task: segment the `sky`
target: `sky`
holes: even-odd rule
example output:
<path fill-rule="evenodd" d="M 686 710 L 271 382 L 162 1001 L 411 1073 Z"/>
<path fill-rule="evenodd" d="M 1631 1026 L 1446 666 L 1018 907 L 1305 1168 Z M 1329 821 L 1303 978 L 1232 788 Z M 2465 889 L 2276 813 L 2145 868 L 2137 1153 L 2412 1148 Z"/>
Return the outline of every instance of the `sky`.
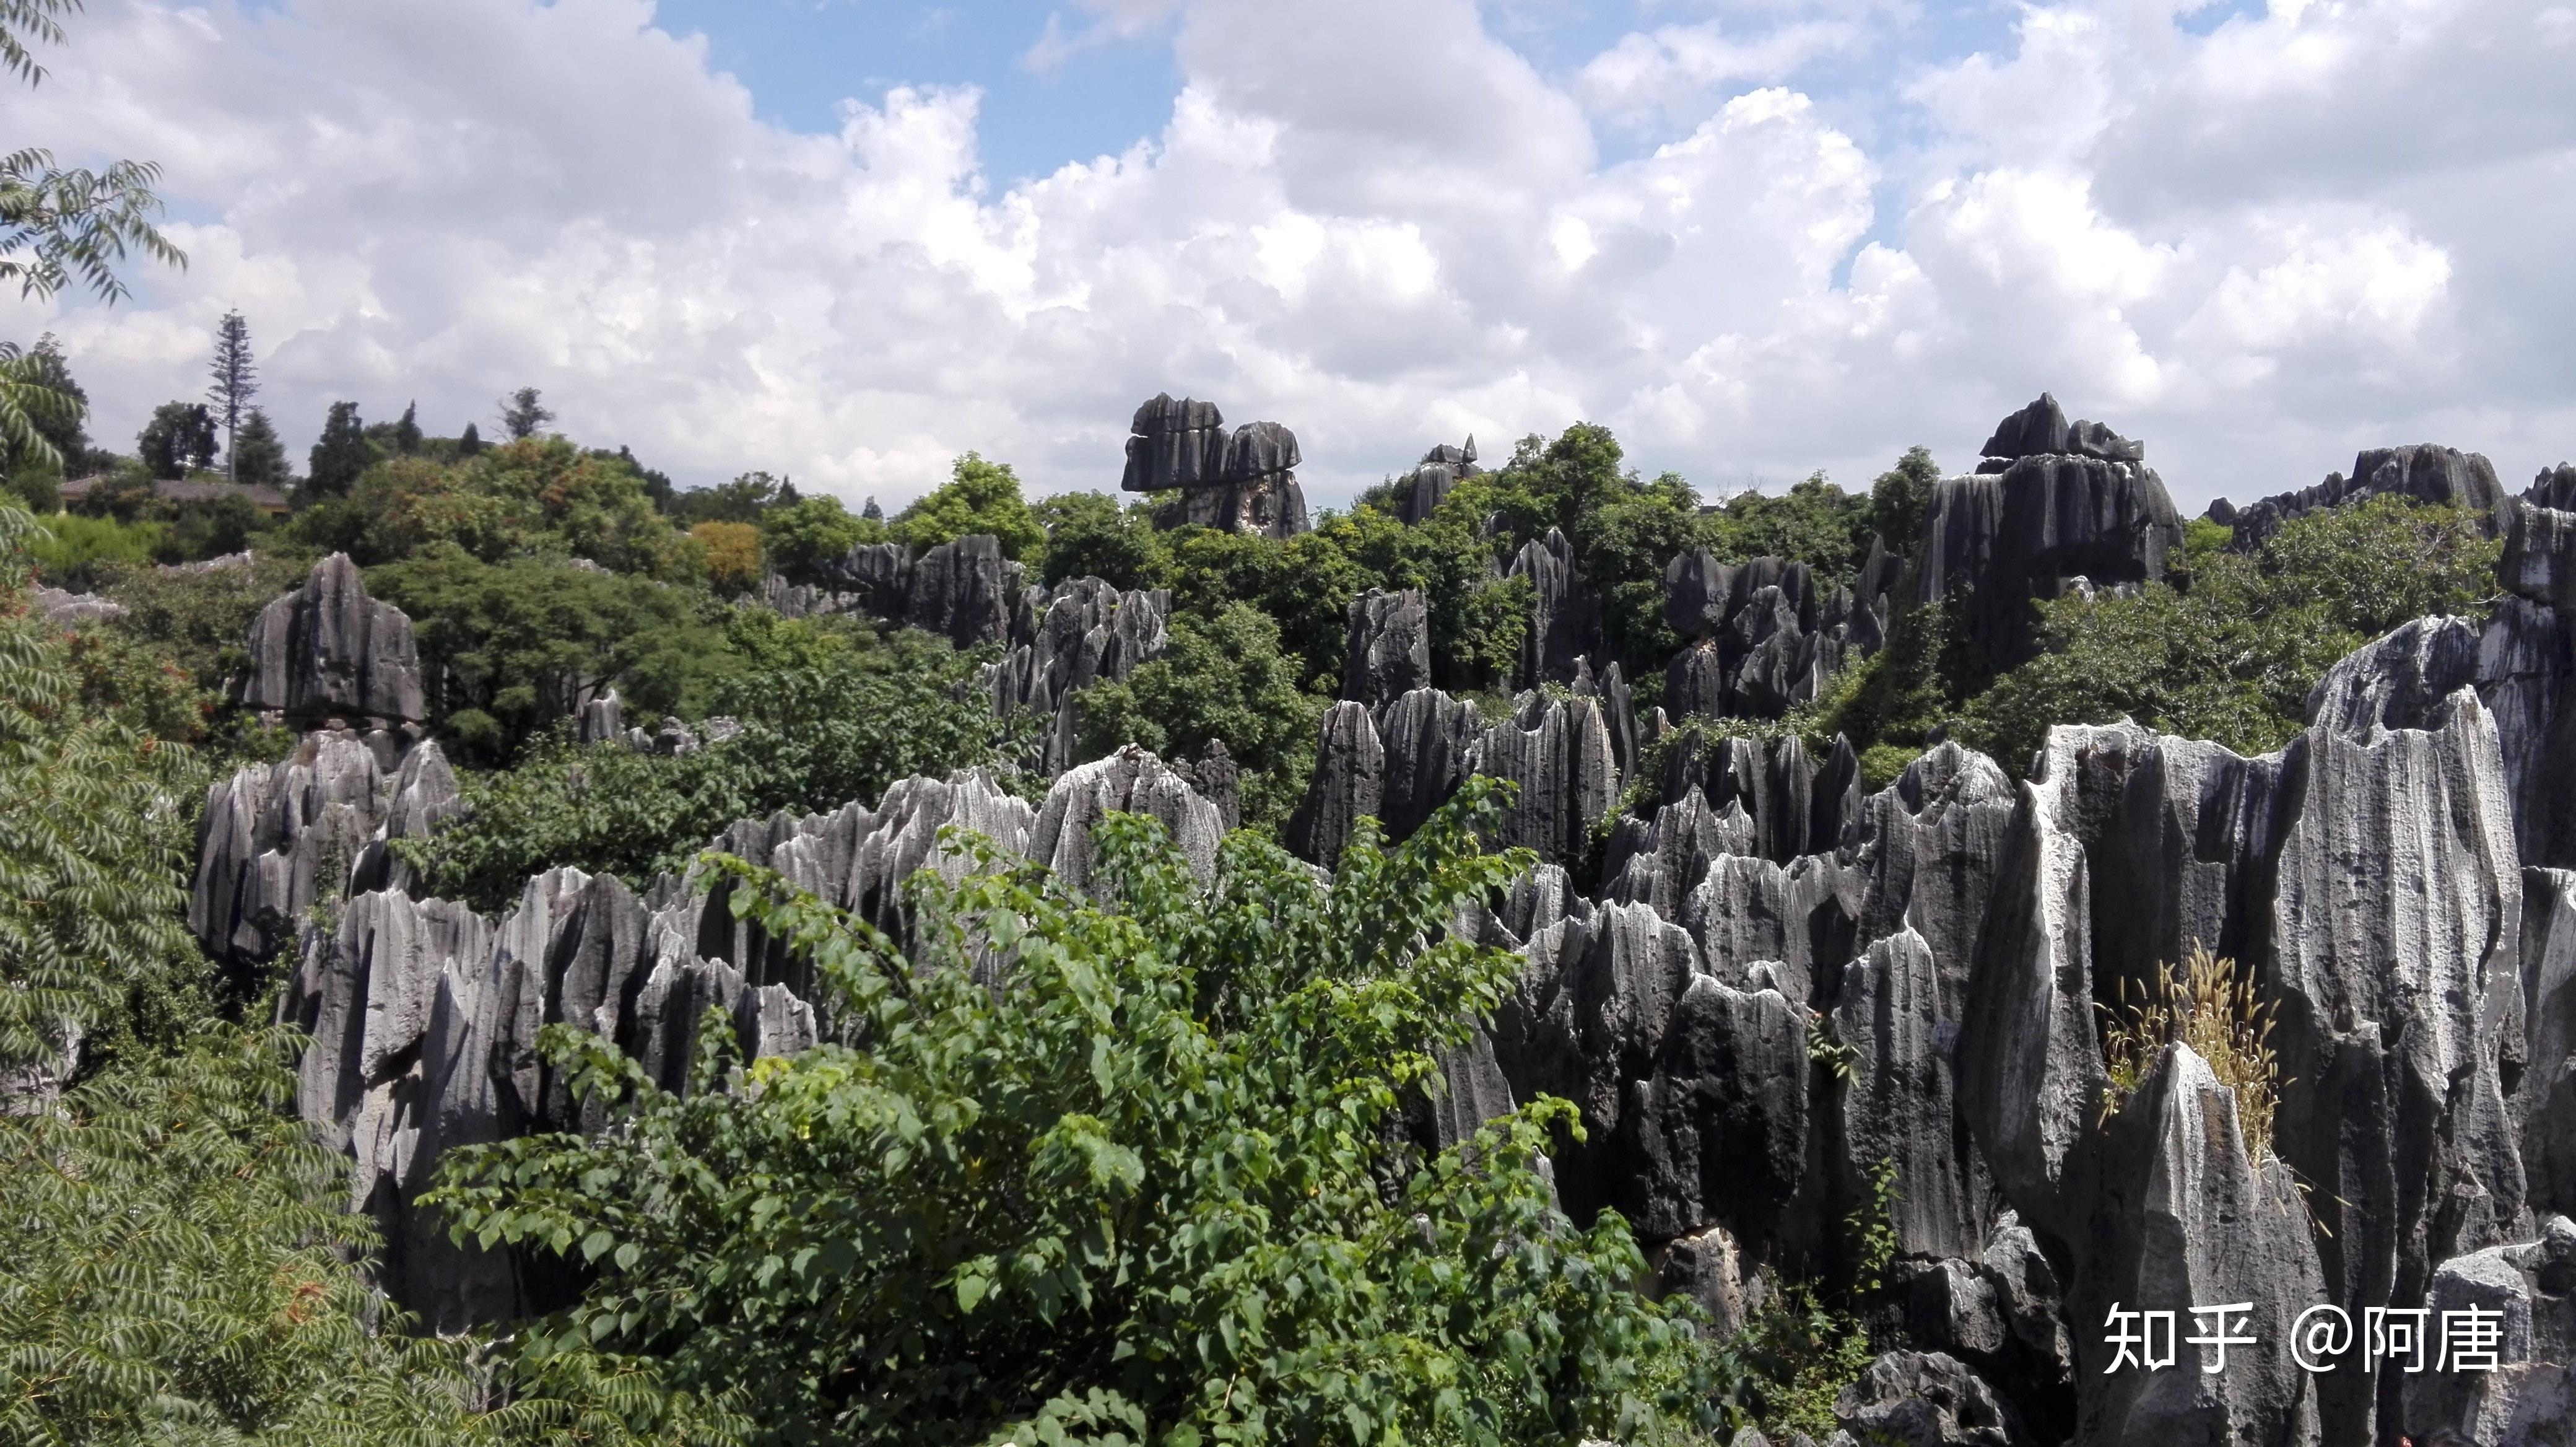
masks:
<path fill-rule="evenodd" d="M 129 302 L 6 299 L 0 338 L 60 337 L 104 443 L 125 448 L 157 402 L 201 395 L 216 322 L 231 308 L 249 319 L 269 411 L 299 458 L 333 399 L 452 434 L 518 385 L 540 386 L 566 432 L 703 486 L 754 468 L 892 508 L 938 484 L 965 450 L 1011 462 L 1035 491 L 1116 488 L 1128 417 L 1162 390 L 1295 430 L 1310 504 L 1327 507 L 1471 434 L 1489 460 L 1580 419 L 1611 426 L 1641 471 L 1679 471 L 1708 497 L 1826 472 L 1858 488 L 1915 442 L 1963 472 L 1997 419 L 2041 392 L 2137 438 L 2186 511 L 2311 484 L 2365 447 L 2432 440 L 2487 453 L 2511 487 L 2576 451 L 2576 5 L 2544 0 L 2080 0 L 2012 5 L 1891 0 L 442 0 L 89 0 L 38 88 L 0 95 L 0 126 L 73 162 L 157 160 L 184 273 L 132 266 Z"/>

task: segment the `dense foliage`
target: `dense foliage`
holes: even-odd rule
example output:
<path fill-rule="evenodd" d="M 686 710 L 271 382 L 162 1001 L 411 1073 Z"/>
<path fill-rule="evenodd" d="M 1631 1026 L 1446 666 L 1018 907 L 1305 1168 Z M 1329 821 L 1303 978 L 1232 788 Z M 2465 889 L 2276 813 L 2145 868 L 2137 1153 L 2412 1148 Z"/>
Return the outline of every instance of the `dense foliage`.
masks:
<path fill-rule="evenodd" d="M 1172 760 L 1197 760 L 1211 742 L 1222 741 L 1238 766 L 1243 823 L 1275 832 L 1302 796 L 1314 763 L 1314 739 L 1324 700 L 1300 690 L 1291 661 L 1280 650 L 1278 626 L 1264 613 L 1245 604 L 1232 604 L 1207 622 L 1187 613 L 1174 620 L 1165 654 L 1141 666 L 1126 680 L 1095 684 L 1080 700 L 1081 737 L 1086 755 L 1097 757 L 1130 742 Z"/>
<path fill-rule="evenodd" d="M 1644 1265 L 1614 1213 L 1582 1231 L 1556 1211 L 1539 1156 L 1572 1109 L 1546 1101 L 1489 1124 L 1469 1147 L 1422 1159 L 1388 1130 L 1400 1096 L 1509 986 L 1517 961 L 1447 934 L 1445 921 L 1528 866 L 1525 856 L 1482 854 L 1474 836 L 1499 816 L 1495 788 L 1475 785 L 1397 852 L 1356 844 L 1331 886 L 1249 834 L 1229 840 L 1206 892 L 1149 821 L 1117 815 L 1097 835 L 1106 899 L 1072 897 L 1041 871 L 994 869 L 951 887 L 917 883 L 928 945 L 918 964 L 864 925 L 743 865 L 742 910 L 810 957 L 830 989 L 839 1042 L 747 1066 L 744 1088 L 670 1095 L 596 1037 L 551 1030 L 546 1045 L 623 1124 L 603 1137 L 527 1137 L 451 1156 L 444 1196 L 463 1236 L 557 1252 L 591 1264 L 597 1286 L 544 1334 L 658 1358 L 676 1383 L 739 1402 L 767 1441 L 938 1442 L 1526 1442 L 1642 1432 L 1704 1406 L 1706 1357 L 1687 1323 L 1628 1289 Z M 696 1078 L 710 1085 L 741 1067 L 722 1026 L 701 1036 Z"/>
<path fill-rule="evenodd" d="M 510 770 L 466 776 L 467 819 L 425 840 L 401 843 L 433 892 L 495 910 L 515 902 L 526 877 L 558 864 L 612 873 L 641 885 L 663 870 L 681 870 L 708 840 L 738 819 L 831 809 L 851 800 L 874 801 L 895 779 L 999 762 L 1010 754 L 1022 720 L 996 721 L 985 698 L 971 691 L 972 662 L 914 633 L 880 644 L 871 632 L 781 620 L 763 611 L 737 614 L 723 629 L 725 652 L 737 668 L 710 690 L 708 706 L 741 726 L 736 737 L 678 756 L 632 750 L 622 743 L 582 748 L 558 732 Z"/>

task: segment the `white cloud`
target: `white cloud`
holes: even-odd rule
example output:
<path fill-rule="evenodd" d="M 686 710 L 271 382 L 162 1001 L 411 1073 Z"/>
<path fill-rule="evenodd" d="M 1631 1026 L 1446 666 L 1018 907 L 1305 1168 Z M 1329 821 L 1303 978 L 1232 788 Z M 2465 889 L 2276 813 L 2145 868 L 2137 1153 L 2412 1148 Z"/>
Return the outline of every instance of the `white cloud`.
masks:
<path fill-rule="evenodd" d="M 1134 402 L 1164 388 L 1297 428 L 1315 497 L 1328 502 L 1471 430 L 1492 450 L 1583 416 L 1614 425 L 1641 466 L 1678 468 L 1709 489 L 1826 466 L 1855 482 L 1916 440 L 1958 466 L 2000 413 L 2044 388 L 2136 435 L 2186 499 L 2304 483 L 2364 443 L 2441 436 L 2525 471 L 2576 447 L 2576 280 L 2563 261 L 2576 206 L 2576 103 L 2551 84 L 2570 26 L 2507 0 L 2359 0 L 2276 10 L 2186 34 L 2170 0 L 2113 0 L 2026 9 L 2008 46 L 1909 73 L 1878 97 L 1804 94 L 1779 82 L 1813 57 L 1868 49 L 1885 17 L 1866 6 L 1752 5 L 1626 37 L 1570 78 L 1542 75 L 1471 0 L 1087 0 L 1057 34 L 1171 32 L 1184 86 L 1162 131 L 1126 150 L 997 192 L 979 167 L 977 91 L 909 86 L 854 100 L 828 136 L 773 128 L 695 43 L 656 31 L 645 0 L 291 0 L 282 8 L 96 0 L 49 82 L 12 116 L 32 143 L 164 160 L 193 265 L 123 308 L 20 306 L 11 332 L 60 331 L 111 443 L 128 438 L 158 400 L 199 392 L 214 320 L 234 305 L 251 316 L 272 407 L 291 439 L 308 436 L 334 397 L 452 429 L 522 382 L 543 386 L 568 429 L 702 482 L 755 466 L 891 503 L 922 491 L 966 448 L 1016 460 L 1039 486 L 1112 487 Z M 1675 138 L 1644 156 L 1602 164 L 1591 127 L 1647 119 Z"/>

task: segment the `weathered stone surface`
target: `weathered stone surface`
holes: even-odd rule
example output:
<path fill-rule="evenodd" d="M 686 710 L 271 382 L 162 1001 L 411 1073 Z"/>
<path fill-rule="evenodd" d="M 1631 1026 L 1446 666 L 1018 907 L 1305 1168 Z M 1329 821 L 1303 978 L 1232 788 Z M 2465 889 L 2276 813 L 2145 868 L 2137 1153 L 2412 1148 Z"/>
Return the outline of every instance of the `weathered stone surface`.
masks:
<path fill-rule="evenodd" d="M 1241 827 L 1239 769 L 1222 740 L 1211 738 L 1204 746 L 1200 760 L 1171 765 L 1216 809 L 1223 832 L 1230 832 Z"/>
<path fill-rule="evenodd" d="M 1732 855 L 1717 858 L 1681 902 L 1680 922 L 1699 947 L 1706 971 L 1721 982 L 1744 989 L 1777 988 L 1801 1008 L 1828 1000 L 1856 946 L 1855 922 L 1861 903 L 1862 875 L 1830 855 L 1801 857 L 1784 866 L 1764 858 Z"/>
<path fill-rule="evenodd" d="M 1386 757 L 1381 809 L 1391 840 L 1407 839 L 1482 764 L 1484 724 L 1475 703 L 1426 687 L 1405 693 L 1381 712 L 1377 726 Z"/>
<path fill-rule="evenodd" d="M 1068 770 L 1053 783 L 1030 838 L 1030 858 L 1048 867 L 1069 889 L 1098 893 L 1106 882 L 1096 879 L 1091 834 L 1109 811 L 1139 814 L 1159 820 L 1195 875 L 1203 884 L 1214 877 L 1216 851 L 1224 826 L 1216 806 L 1198 794 L 1188 781 L 1149 752 L 1131 745 L 1106 758 Z"/>
<path fill-rule="evenodd" d="M 1341 696 L 1379 710 L 1411 691 L 1430 686 L 1430 620 L 1425 596 L 1416 588 L 1391 593 L 1374 588 L 1352 601 L 1348 610 L 1346 650 Z"/>
<path fill-rule="evenodd" d="M 2498 568 L 2499 581 L 2512 593 L 2562 611 L 2576 604 L 2576 511 L 2520 501 L 2509 503 L 2504 552 Z M 2567 468 L 2571 476 L 2576 476 L 2576 468 Z"/>
<path fill-rule="evenodd" d="M 2044 393 L 2035 402 L 2004 419 L 1980 451 L 1984 458 L 2005 462 L 2032 456 L 2062 454 L 2089 457 L 2112 462 L 2143 463 L 2144 444 L 2121 437 L 2102 423 L 2078 420 L 2070 422 L 2052 394 Z"/>
<path fill-rule="evenodd" d="M 612 687 L 584 704 L 577 718 L 576 741 L 583 745 L 622 741 L 625 730 L 622 713 L 622 703 L 616 690 Z"/>
<path fill-rule="evenodd" d="M 875 616 L 899 619 L 905 615 L 911 595 L 914 560 L 909 545 L 898 542 L 854 545 L 826 574 L 833 588 L 855 595 L 854 606 Z"/>
<path fill-rule="evenodd" d="M 1590 827 L 1616 804 L 1620 787 L 1610 736 L 1597 702 L 1589 698 L 1550 699 L 1533 692 L 1521 696 L 1513 717 L 1485 728 L 1477 771 L 1517 783 L 1517 793 L 1505 815 L 1497 842 L 1505 846 L 1527 846 L 1549 863 L 1579 861 L 1586 857 Z"/>
<path fill-rule="evenodd" d="M 1037 765 L 1050 775 L 1071 767 L 1077 753 L 1076 694 L 1098 681 L 1124 679 L 1139 665 L 1161 655 L 1167 645 L 1170 602 L 1168 590 L 1121 590 L 1094 576 L 1061 581 L 1032 608 L 1040 620 L 1020 638 L 1000 663 L 988 666 L 981 676 L 999 713 L 1023 711 L 1049 715 L 1050 722 L 1039 743 Z"/>
<path fill-rule="evenodd" d="M 1932 604 L 1963 595 L 1968 629 L 2002 667 L 2027 658 L 2033 646 L 2028 599 L 2058 597 L 2079 576 L 2098 584 L 2126 585 L 2163 579 L 2167 556 L 2181 546 L 2181 520 L 2157 474 L 2140 464 L 2067 454 L 2033 454 L 2013 462 L 1999 473 L 1943 479 L 1936 487 L 1927 521 L 1920 600 Z"/>
<path fill-rule="evenodd" d="M 2524 869 L 2521 954 L 2527 1035 L 2516 1110 L 2522 1121 L 2521 1154 L 2529 1182 L 2530 1204 L 2537 1212 L 2576 1212 L 2576 871 L 2534 867 Z"/>
<path fill-rule="evenodd" d="M 1665 707 L 1672 716 L 1771 718 L 1815 698 L 1846 658 L 1874 650 L 1883 639 L 1885 580 L 1865 574 L 1864 583 L 1878 590 L 1860 603 L 1848 589 L 1821 595 L 1808 565 L 1765 556 L 1740 565 L 1723 565 L 1704 549 L 1675 557 L 1666 569 L 1666 620 L 1692 640 L 1667 666 Z"/>
<path fill-rule="evenodd" d="M 379 888 L 394 868 L 380 846 L 385 838 L 422 835 L 461 807 L 456 781 L 435 741 L 422 741 L 403 753 L 399 739 L 382 729 L 363 735 L 342 728 L 307 733 L 287 759 L 269 767 L 250 766 L 209 787 L 201 820 L 188 917 L 190 930 L 212 958 L 240 972 L 267 960 L 293 937 L 307 909 L 339 899 L 356 876 Z"/>
<path fill-rule="evenodd" d="M 2503 597 L 2478 640 L 2475 686 L 2494 718 L 2509 780 L 2518 848 L 2524 863 L 2564 867 L 2576 866 L 2576 792 L 2560 785 L 2576 767 L 2576 613 L 2510 595 Z"/>
<path fill-rule="evenodd" d="M 906 625 L 945 637 L 960 648 L 1007 640 L 1024 573 L 1023 565 L 1004 559 L 996 536 L 976 533 L 930 549 L 914 562 L 904 617 Z"/>
<path fill-rule="evenodd" d="M 1867 1371 L 1838 1396 L 1834 1408 L 1836 1419 L 1859 1439 L 1894 1447 L 2018 1447 L 2027 1440 L 2004 1406 L 1964 1363 L 1943 1353 L 1889 1352 L 1878 1357 Z"/>
<path fill-rule="evenodd" d="M 1471 434 L 1462 447 L 1443 444 L 1433 447 L 1404 481 L 1404 487 L 1398 503 L 1398 516 L 1408 525 L 1418 524 L 1431 516 L 1458 481 L 1478 474 L 1476 445 Z"/>
<path fill-rule="evenodd" d="M 1716 1341 L 1727 1341 L 1744 1328 L 1751 1314 L 1767 1297 L 1764 1279 L 1752 1269 L 1732 1234 L 1724 1226 L 1710 1226 L 1698 1232 L 1672 1240 L 1654 1254 L 1650 1263 L 1655 1267 L 1654 1292 L 1659 1298 L 1679 1294 L 1695 1300 L 1710 1317 L 1709 1335 Z"/>
<path fill-rule="evenodd" d="M 2349 477 L 2334 472 L 2316 486 L 2276 495 L 2232 509 L 2234 536 L 2230 546 L 2248 551 L 2266 540 L 2286 522 L 2308 513 L 2384 495 L 2400 495 L 2427 503 L 2462 507 L 2482 515 L 2490 537 L 2502 531 L 2510 519 L 2511 500 L 2486 457 L 2432 443 L 2366 450 L 2358 454 Z"/>
<path fill-rule="evenodd" d="M 1159 394 L 1138 408 L 1131 424 L 1122 489 L 1133 492 L 1161 491 L 1220 481 L 1226 440 L 1221 412 L 1214 404 L 1185 398 L 1176 401 L 1167 394 Z"/>
<path fill-rule="evenodd" d="M 1301 462 L 1294 432 L 1274 422 L 1253 422 L 1226 433 L 1215 405 L 1161 394 L 1141 406 L 1133 419 L 1122 489 L 1149 492 L 1181 489 L 1181 499 L 1157 513 L 1157 526 L 1202 525 L 1225 531 L 1286 538 L 1308 530 L 1305 501 L 1293 470 Z"/>
<path fill-rule="evenodd" d="M 1358 819 L 1380 813 L 1387 757 L 1366 705 L 1346 700 L 1332 705 L 1321 722 L 1318 760 L 1305 797 L 1288 823 L 1285 842 L 1293 853 L 1327 868 L 1335 867 Z"/>
<path fill-rule="evenodd" d="M 124 605 L 92 593 L 74 593 L 61 588 L 39 585 L 30 590 L 29 600 L 32 611 L 54 624 L 66 627 L 89 622 L 108 621 L 126 616 L 128 610 Z"/>
<path fill-rule="evenodd" d="M 1837 768 L 1821 776 L 1795 735 L 1770 741 L 1692 733 L 1664 751 L 1658 798 L 1676 801 L 1698 788 L 1712 807 L 1722 811 L 1731 803 L 1739 803 L 1756 827 L 1751 853 L 1783 863 L 1809 853 L 1830 851 L 1843 844 L 1857 786 L 1856 758 L 1847 776 Z"/>
<path fill-rule="evenodd" d="M 1507 576 L 1529 578 L 1532 592 L 1532 610 L 1517 673 L 1517 687 L 1529 689 L 1548 683 L 1565 683 L 1573 679 L 1579 660 L 1599 648 L 1599 615 L 1597 601 L 1585 587 L 1576 570 L 1574 547 L 1561 531 L 1552 527 L 1546 537 L 1524 544 L 1507 571 Z"/>
<path fill-rule="evenodd" d="M 1898 1251 L 1921 1256 L 1973 1256 L 1983 1243 L 1984 1192 L 1972 1162 L 1972 1146 L 1958 1126 L 1952 1061 L 1959 1021 L 1942 1010 L 1939 972 L 1928 943 L 1911 929 L 1873 942 L 1862 957 L 1845 966 L 1832 1016 L 1835 1040 L 1848 1054 L 1850 1075 L 1841 1094 L 1841 1131 L 1833 1162 L 1843 1199 L 1867 1200 L 1871 1172 L 1890 1162 L 1900 1187 L 1890 1209 Z"/>
<path fill-rule="evenodd" d="M 281 712 L 290 722 L 311 723 L 330 717 L 391 722 L 415 721 L 426 717 L 419 660 L 409 618 L 398 609 L 370 598 L 354 563 L 337 552 L 317 563 L 302 587 L 269 603 L 254 620 L 248 640 L 251 661 L 239 699 L 249 710 Z"/>
<path fill-rule="evenodd" d="M 2105 1129 L 2092 1246 L 2080 1260 L 2067 1298 L 2070 1318 L 2080 1324 L 2108 1322 L 2111 1309 L 2174 1311 L 2177 1323 L 2194 1323 L 2193 1306 L 2250 1302 L 2239 1333 L 2275 1346 L 2228 1349 L 2219 1371 L 2219 1348 L 2179 1342 L 2176 1371 L 2109 1370 L 2115 1350 L 2094 1330 L 2076 1332 L 2076 1377 L 2082 1396 L 2078 1441 L 2126 1447 L 2188 1442 L 2319 1442 L 2318 1407 L 2305 1375 L 2285 1349 L 2297 1314 L 2327 1294 L 2296 1178 L 2278 1159 L 2248 1162 L 2237 1098 L 2187 1046 L 2167 1046 L 2144 1081 Z M 2368 1441 L 2367 1435 L 2335 1435 L 2325 1440 Z"/>
<path fill-rule="evenodd" d="M 1684 899 L 1721 856 L 1753 854 L 1754 827 L 1739 801 L 1730 801 L 1724 811 L 1713 810 L 1695 786 L 1679 802 L 1659 808 L 1652 823 L 1632 816 L 1620 818 L 1614 825 L 1603 863 L 1604 899 L 1651 905 L 1665 918 L 1681 919 Z"/>

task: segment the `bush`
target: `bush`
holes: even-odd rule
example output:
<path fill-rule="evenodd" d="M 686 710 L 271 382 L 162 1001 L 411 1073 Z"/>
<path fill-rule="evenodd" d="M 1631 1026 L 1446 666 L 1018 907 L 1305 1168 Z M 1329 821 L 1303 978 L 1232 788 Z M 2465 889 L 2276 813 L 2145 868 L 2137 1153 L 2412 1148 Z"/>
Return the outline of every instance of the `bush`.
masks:
<path fill-rule="evenodd" d="M 916 501 L 893 520 L 888 533 L 918 553 L 967 535 L 995 534 L 1006 557 L 1029 564 L 1041 564 L 1048 541 L 1046 531 L 1021 495 L 1021 484 L 1010 465 L 988 462 L 971 451 L 955 461 L 951 481 Z"/>
<path fill-rule="evenodd" d="M 149 563 L 162 540 L 163 527 L 154 522 L 122 522 L 106 517 L 60 514 L 43 519 L 23 544 L 39 578 L 47 584 L 75 591 L 91 591 L 120 568 Z"/>
<path fill-rule="evenodd" d="M 1040 500 L 1032 510 L 1049 535 L 1041 574 L 1049 585 L 1074 577 L 1094 576 L 1129 590 L 1169 586 L 1173 564 L 1163 535 L 1155 528 L 1147 505 L 1122 506 L 1115 496 L 1086 492 L 1057 494 Z"/>
<path fill-rule="evenodd" d="M 722 596 L 735 597 L 757 585 L 762 574 L 761 531 L 752 524 L 709 520 L 691 526 L 689 536 L 703 548 L 707 577 L 712 587 Z"/>
<path fill-rule="evenodd" d="M 662 871 L 680 871 L 712 837 L 739 819 L 830 809 L 854 800 L 873 803 L 896 779 L 997 762 L 1013 745 L 1022 721 L 995 721 L 985 696 L 969 690 L 973 665 L 919 634 L 901 634 L 889 645 L 757 611 L 744 613 L 729 628 L 728 644 L 744 671 L 712 692 L 711 703 L 743 725 L 736 739 L 679 757 L 637 752 L 620 743 L 580 749 L 557 731 L 513 769 L 463 779 L 470 815 L 427 838 L 397 843 L 433 892 L 497 910 L 517 900 L 526 877 L 561 864 L 617 875 L 641 886 Z"/>
<path fill-rule="evenodd" d="M 817 496 L 773 508 L 760 519 L 760 538 L 772 567 L 792 584 L 814 584 L 825 580 L 825 570 L 855 547 L 884 540 L 887 532 L 881 521 L 852 515 L 837 497 Z"/>
<path fill-rule="evenodd" d="M 2293 519 L 2251 556 L 2194 549 L 2176 584 L 2151 584 L 2131 596 L 2058 600 L 2040 605 L 2045 652 L 1996 680 L 1966 711 L 1965 737 L 2017 772 L 2027 768 L 2052 723 L 2106 723 L 2124 716 L 2165 732 L 2212 740 L 2252 755 L 2282 746 L 2303 728 L 2306 696 L 2327 669 L 2351 651 L 2411 618 L 2461 612 L 2482 619 L 2492 597 L 2500 543 L 2484 535 L 2478 515 L 2389 495 Z"/>
<path fill-rule="evenodd" d="M 1096 759 L 1132 742 L 1170 760 L 1196 760 L 1210 740 L 1222 740 L 1238 767 L 1243 825 L 1275 831 L 1301 799 L 1313 766 L 1316 734 L 1325 701 L 1298 688 L 1294 661 L 1282 652 L 1278 626 L 1263 612 L 1238 602 L 1206 622 L 1187 614 L 1174 618 L 1166 651 L 1121 681 L 1102 681 L 1077 696 L 1083 757 Z"/>
<path fill-rule="evenodd" d="M 1400 850 L 1382 854 L 1365 828 L 1329 886 L 1267 842 L 1235 835 L 1204 891 L 1150 820 L 1112 815 L 1094 834 L 1107 902 L 1069 896 L 1042 870 L 994 868 L 950 887 L 919 876 L 923 956 L 912 961 L 864 924 L 735 861 L 742 912 L 813 960 L 837 1039 L 791 1058 L 740 1062 L 719 1012 L 699 1038 L 696 1078 L 710 1083 L 740 1069 L 745 1088 L 668 1094 L 598 1038 L 550 1026 L 543 1047 L 620 1126 L 604 1135 L 533 1137 L 449 1154 L 438 1199 L 464 1238 L 517 1245 L 587 1263 L 596 1286 L 543 1334 L 658 1359 L 675 1385 L 740 1402 L 766 1439 L 868 1443 L 1519 1442 L 1640 1434 L 1706 1410 L 1707 1357 L 1686 1320 L 1631 1290 L 1645 1264 L 1615 1212 L 1581 1231 L 1556 1210 L 1542 1157 L 1573 1107 L 1546 1099 L 1484 1126 L 1471 1143 L 1427 1159 L 1400 1143 L 1399 1102 L 1509 989 L 1519 961 L 1449 934 L 1448 921 L 1529 866 L 1527 854 L 1480 855 L 1474 838 L 1500 817 L 1496 788 L 1475 783 Z"/>

